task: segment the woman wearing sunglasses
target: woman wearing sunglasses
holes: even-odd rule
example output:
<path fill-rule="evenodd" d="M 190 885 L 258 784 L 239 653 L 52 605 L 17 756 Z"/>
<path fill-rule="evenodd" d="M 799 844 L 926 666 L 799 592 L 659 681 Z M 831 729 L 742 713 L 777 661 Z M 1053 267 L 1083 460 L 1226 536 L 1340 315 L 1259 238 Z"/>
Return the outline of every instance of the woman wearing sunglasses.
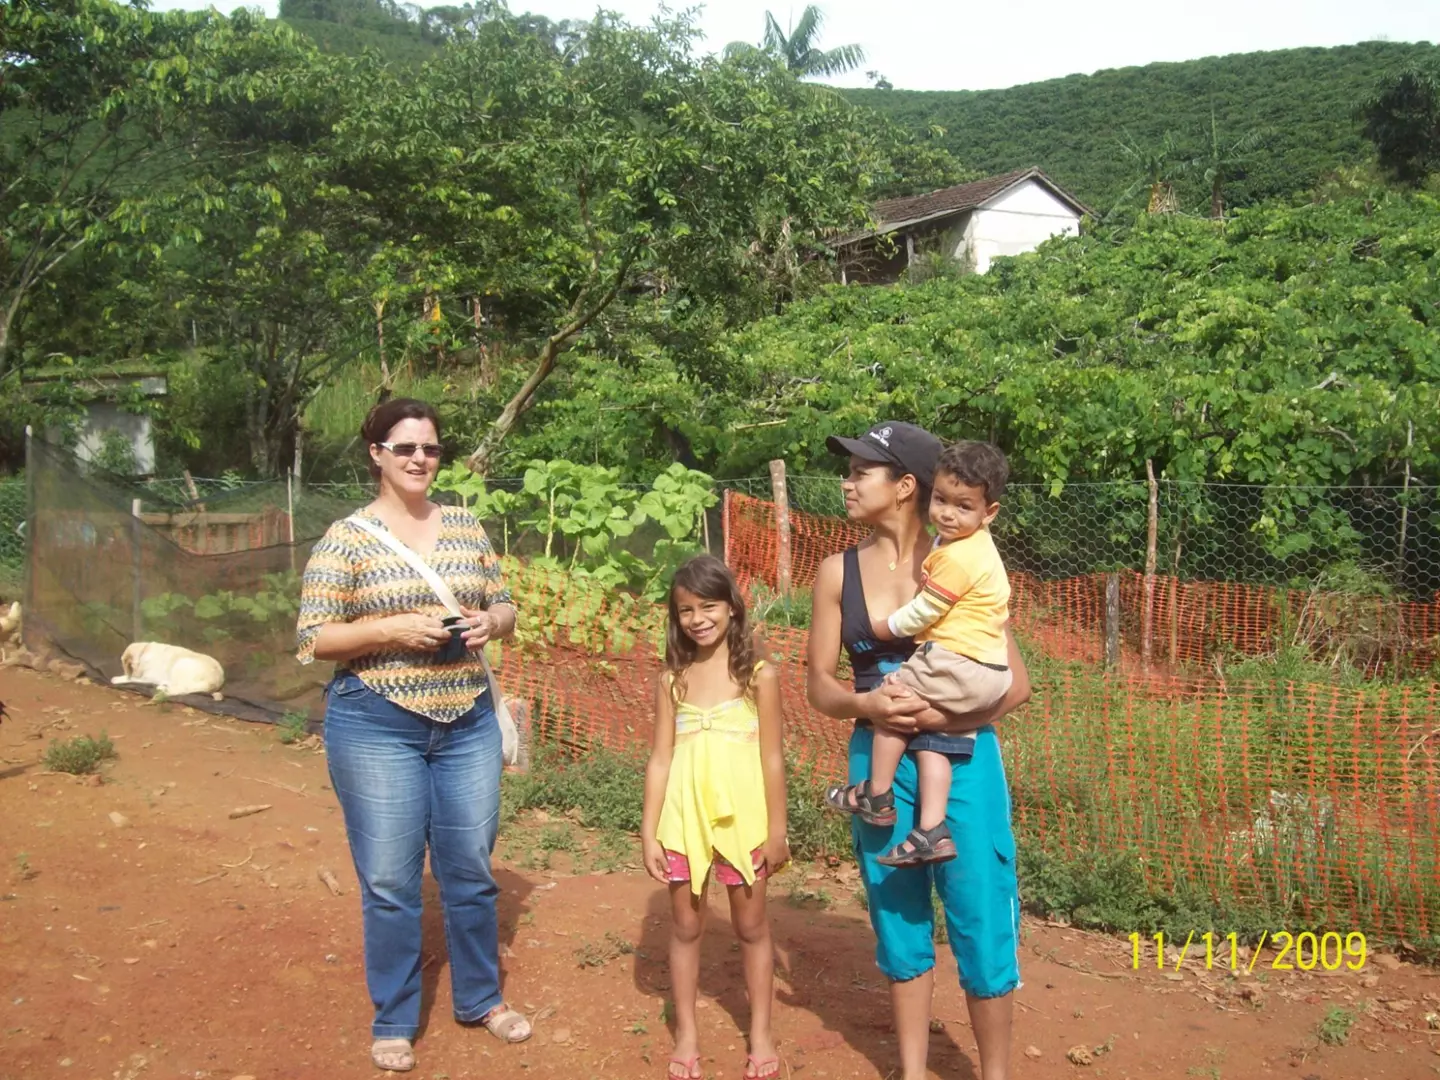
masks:
<path fill-rule="evenodd" d="M 333 661 L 337 671 L 327 690 L 324 731 L 330 777 L 343 814 L 361 892 L 367 984 L 374 1006 L 372 1061 L 383 1070 L 408 1071 L 416 1066 L 412 1045 L 421 1020 L 421 885 L 427 845 L 443 904 L 455 1018 L 463 1023 L 479 1022 L 504 1042 L 529 1039 L 532 1028 L 501 996 L 496 905 L 498 890 L 490 865 L 498 821 L 503 742 L 480 649 L 489 641 L 512 635 L 517 615 L 485 531 L 467 510 L 440 506 L 428 498 L 441 458 L 439 419 L 431 404 L 412 399 L 393 399 L 373 408 L 360 429 L 379 488 L 374 500 L 350 518 L 335 522 L 314 548 L 304 574 L 298 625 L 299 660 Z M 427 579 L 370 530 L 379 528 L 421 557 L 455 596 L 464 620 L 452 619 Z"/>

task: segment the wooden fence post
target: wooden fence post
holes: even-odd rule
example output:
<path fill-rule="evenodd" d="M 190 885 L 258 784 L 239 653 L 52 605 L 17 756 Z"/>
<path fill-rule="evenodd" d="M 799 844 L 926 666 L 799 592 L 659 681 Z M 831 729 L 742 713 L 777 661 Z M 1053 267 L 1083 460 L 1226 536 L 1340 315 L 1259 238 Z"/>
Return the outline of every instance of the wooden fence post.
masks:
<path fill-rule="evenodd" d="M 1169 624 L 1169 661 L 1172 666 L 1177 663 L 1178 645 L 1179 603 L 1178 584 L 1184 526 L 1183 518 L 1176 532 L 1176 538 L 1172 554 Z"/>
<path fill-rule="evenodd" d="M 791 592 L 791 532 L 784 460 L 776 459 L 769 463 L 772 486 L 772 499 L 775 505 L 777 541 L 777 589 L 781 596 L 788 598 Z"/>
<path fill-rule="evenodd" d="M 142 500 L 137 498 L 132 500 L 131 529 L 132 559 L 132 642 L 144 640 L 144 626 L 142 609 L 143 599 L 143 544 Z"/>
<path fill-rule="evenodd" d="M 1119 573 L 1112 572 L 1106 575 L 1105 598 L 1105 664 L 1107 668 L 1117 668 L 1120 662 L 1120 588 Z"/>
<path fill-rule="evenodd" d="M 727 488 L 722 491 L 721 511 L 722 555 L 724 563 L 733 570 L 734 566 L 732 561 L 730 516 L 731 512 L 731 489 Z"/>
<path fill-rule="evenodd" d="M 1144 605 L 1142 613 L 1142 665 L 1148 670 L 1152 662 L 1158 531 L 1158 484 L 1156 480 L 1152 460 L 1147 459 L 1146 464 L 1149 493 L 1147 541 L 1144 586 Z"/>
<path fill-rule="evenodd" d="M 25 474 L 26 496 L 25 543 L 25 565 L 21 630 L 21 644 L 28 647 L 35 641 L 33 635 L 26 633 L 27 629 L 39 625 L 35 620 L 35 607 L 37 587 L 38 546 L 37 542 L 36 459 L 33 450 L 33 428 L 28 423 L 25 428 Z"/>
<path fill-rule="evenodd" d="M 1397 585 L 1403 587 L 1406 569 L 1406 552 L 1408 525 L 1408 494 L 1411 484 L 1411 456 L 1413 449 L 1413 421 L 1407 421 L 1407 434 L 1406 455 L 1399 534 L 1396 556 L 1396 566 L 1395 581 Z"/>
<path fill-rule="evenodd" d="M 297 425 L 293 455 L 292 468 L 287 478 L 287 535 L 289 547 L 289 559 L 292 573 L 298 572 L 295 549 L 295 532 L 294 517 L 296 492 L 301 482 L 302 444 L 302 431 Z"/>

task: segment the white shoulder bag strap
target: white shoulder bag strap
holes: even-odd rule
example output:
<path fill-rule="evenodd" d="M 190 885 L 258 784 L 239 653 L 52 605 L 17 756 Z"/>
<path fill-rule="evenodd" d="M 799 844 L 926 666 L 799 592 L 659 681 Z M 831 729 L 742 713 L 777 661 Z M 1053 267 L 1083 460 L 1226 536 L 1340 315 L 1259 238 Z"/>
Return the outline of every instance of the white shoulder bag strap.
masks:
<path fill-rule="evenodd" d="M 453 592 L 439 575 L 413 550 L 386 529 L 355 514 L 346 520 L 378 539 L 408 563 L 430 586 L 446 609 L 454 616 L 464 618 L 463 613 Z M 480 659 L 491 693 L 493 707 L 501 726 L 503 738 L 506 744 L 504 753 L 507 763 L 514 764 L 512 748 L 509 744 L 518 737 L 516 726 L 504 699 L 501 689 L 483 649 L 473 650 Z"/>

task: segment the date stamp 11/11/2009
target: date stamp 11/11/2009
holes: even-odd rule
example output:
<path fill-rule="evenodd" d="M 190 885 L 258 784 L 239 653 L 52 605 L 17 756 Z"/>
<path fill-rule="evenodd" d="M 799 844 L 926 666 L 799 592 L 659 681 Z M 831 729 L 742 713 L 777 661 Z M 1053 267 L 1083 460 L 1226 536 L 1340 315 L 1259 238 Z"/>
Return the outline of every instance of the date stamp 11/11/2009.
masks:
<path fill-rule="evenodd" d="M 1202 935 L 1190 932 L 1172 968 L 1178 973 L 1186 963 L 1203 964 L 1206 970 L 1218 969 L 1252 973 L 1259 968 L 1276 971 L 1313 971 L 1362 970 L 1368 958 L 1366 936 L 1358 931 L 1344 935 L 1334 932 L 1318 934 L 1311 932 L 1266 931 L 1253 949 L 1242 947 L 1235 932 L 1220 936 L 1210 931 Z M 1128 936 L 1132 946 L 1132 969 L 1139 971 L 1148 953 L 1152 952 L 1156 970 L 1167 970 L 1166 937 L 1162 931 L 1146 937 L 1137 932 Z M 1267 944 L 1277 952 L 1266 961 L 1260 961 Z M 1172 940 L 1170 947 L 1173 955 L 1176 946 Z"/>

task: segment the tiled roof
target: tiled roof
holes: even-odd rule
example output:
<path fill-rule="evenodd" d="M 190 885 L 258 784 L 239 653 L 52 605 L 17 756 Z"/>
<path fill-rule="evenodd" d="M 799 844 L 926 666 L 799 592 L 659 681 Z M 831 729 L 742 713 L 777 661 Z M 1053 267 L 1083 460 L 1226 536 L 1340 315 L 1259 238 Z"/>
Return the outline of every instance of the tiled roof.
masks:
<path fill-rule="evenodd" d="M 873 205 L 873 215 L 878 224 L 875 229 L 847 237 L 843 243 L 871 235 L 883 234 L 904 226 L 970 210 L 980 206 L 1007 190 L 1027 180 L 1035 179 L 1081 215 L 1091 213 L 1086 207 L 1047 177 L 1039 168 L 1031 167 L 915 196 L 880 201 Z"/>

